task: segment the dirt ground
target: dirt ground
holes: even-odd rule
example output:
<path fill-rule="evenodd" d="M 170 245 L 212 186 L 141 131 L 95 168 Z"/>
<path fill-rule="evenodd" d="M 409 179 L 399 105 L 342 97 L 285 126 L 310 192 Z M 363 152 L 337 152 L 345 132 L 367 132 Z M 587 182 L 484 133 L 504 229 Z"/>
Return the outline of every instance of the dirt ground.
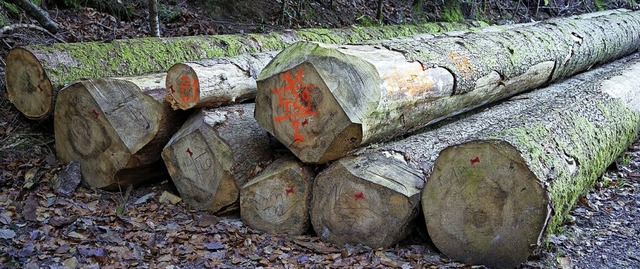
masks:
<path fill-rule="evenodd" d="M 372 249 L 362 246 L 339 246 L 323 243 L 312 235 L 293 237 L 261 233 L 243 225 L 235 215 L 221 217 L 190 209 L 183 203 L 172 204 L 160 201 L 163 191 L 177 193 L 169 178 L 160 178 L 155 182 L 136 188 L 130 193 L 93 190 L 80 187 L 69 197 L 57 194 L 53 186 L 63 166 L 55 159 L 52 121 L 32 122 L 20 115 L 7 100 L 4 82 L 4 61 L 7 52 L 12 46 L 39 43 L 96 41 L 147 36 L 149 32 L 145 16 L 145 1 L 133 1 L 135 8 L 133 15 L 120 19 L 92 8 L 66 8 L 47 5 L 50 16 L 62 26 L 56 35 L 32 28 L 0 31 L 0 268 L 120 268 L 124 267 L 157 268 L 252 268 L 256 267 L 303 268 L 347 267 L 360 268 L 480 268 L 455 262 L 438 253 L 420 229 L 400 244 L 390 249 Z M 581 199 L 571 213 L 571 221 L 565 224 L 563 233 L 550 236 L 547 244 L 521 268 L 640 268 L 640 141 L 636 141 L 598 182 L 597 188 Z M 274 31 L 289 28 L 320 27 L 338 27 L 375 24 L 376 1 L 352 0 L 288 1 L 283 13 L 280 1 L 195 1 L 174 0 L 161 2 L 162 34 L 168 36 Z M 578 1 L 554 1 L 548 6 L 522 4 L 537 1 L 466 1 L 478 4 L 462 5 L 465 18 L 483 19 L 493 23 L 514 23 L 595 11 L 597 7 Z M 419 9 L 412 8 L 409 1 L 385 1 L 382 23 L 391 24 L 442 19 L 442 11 L 429 0 Z M 23 15 L 18 16 L 2 9 L 10 24 L 35 22 Z M 605 8 L 624 7 L 626 1 L 610 1 Z"/>

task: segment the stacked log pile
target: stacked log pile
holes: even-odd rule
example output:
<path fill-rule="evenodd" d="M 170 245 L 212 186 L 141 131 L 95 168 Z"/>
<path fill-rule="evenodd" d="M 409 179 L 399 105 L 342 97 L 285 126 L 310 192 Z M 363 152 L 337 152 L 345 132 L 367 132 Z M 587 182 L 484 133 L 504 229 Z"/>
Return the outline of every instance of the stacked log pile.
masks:
<path fill-rule="evenodd" d="M 29 119 L 47 118 L 55 97 L 54 119 L 57 155 L 63 163 L 79 160 L 84 182 L 92 188 L 115 189 L 169 176 L 184 201 L 193 208 L 219 214 L 238 211 L 245 224 L 264 232 L 303 234 L 312 229 L 323 240 L 337 244 L 362 244 L 382 249 L 398 243 L 413 229 L 421 210 L 434 245 L 447 256 L 464 262 L 502 268 L 513 267 L 524 261 L 549 233 L 555 232 L 578 196 L 585 193 L 607 166 L 636 138 L 640 124 L 640 56 L 636 55 L 606 64 L 640 49 L 640 12 L 619 10 L 522 25 L 438 36 L 418 35 L 360 45 L 334 45 L 326 43 L 363 43 L 368 38 L 389 38 L 388 28 L 373 29 L 369 36 L 356 35 L 356 30 L 333 30 L 329 41 L 318 30 L 235 37 L 226 36 L 118 41 L 118 50 L 107 52 L 110 43 L 12 49 L 7 60 L 7 80 L 10 99 Z M 131 51 L 132 58 L 123 57 L 108 64 L 83 62 L 74 50 L 89 47 L 117 58 Z M 135 57 L 141 50 L 147 55 L 171 54 L 178 58 L 151 58 L 147 63 Z M 399 36 L 427 30 L 410 28 Z M 506 100 L 481 110 L 475 108 Z M 112 75 L 136 75 L 125 77 L 104 78 Z M 327 42 L 315 43 L 299 40 L 318 40 Z"/>
<path fill-rule="evenodd" d="M 386 38 L 406 36 L 421 33 L 430 33 L 468 29 L 481 23 L 473 22 L 468 24 L 462 23 L 429 23 L 418 25 L 412 25 L 333 29 L 306 29 L 264 34 L 198 36 L 174 38 L 145 38 L 116 40 L 108 42 L 58 43 L 51 45 L 35 45 L 13 48 L 7 55 L 6 75 L 8 98 L 27 118 L 38 120 L 48 118 L 53 112 L 55 97 L 59 89 L 76 80 L 87 78 L 132 76 L 163 72 L 176 63 L 223 56 L 233 56 L 249 53 L 279 50 L 294 42 L 304 40 L 338 44 L 359 43 L 369 40 L 380 40 Z"/>

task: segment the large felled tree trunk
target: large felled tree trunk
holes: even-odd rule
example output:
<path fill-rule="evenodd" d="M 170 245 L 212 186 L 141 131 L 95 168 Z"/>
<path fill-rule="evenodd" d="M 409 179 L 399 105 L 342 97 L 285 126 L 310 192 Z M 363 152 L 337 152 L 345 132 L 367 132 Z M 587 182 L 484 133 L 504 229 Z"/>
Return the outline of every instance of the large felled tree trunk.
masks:
<path fill-rule="evenodd" d="M 173 133 L 178 129 L 184 117 L 184 113 L 173 111 L 164 99 L 165 95 L 164 85 L 165 77 L 164 73 L 140 77 L 117 79 L 93 79 L 76 82 L 61 90 L 58 99 L 58 108 L 55 113 L 54 124 L 56 151 L 60 160 L 65 163 L 75 160 L 80 162 L 83 179 L 90 186 L 95 188 L 116 189 L 120 186 L 138 183 L 149 179 L 158 178 L 158 174 L 167 174 L 160 156 L 160 152 Z"/>
<path fill-rule="evenodd" d="M 358 146 L 404 134 L 445 118 L 537 87 L 633 52 L 640 46 L 640 12 L 619 12 L 607 15 L 559 19 L 524 27 L 489 33 L 478 33 L 446 38 L 426 39 L 418 37 L 397 39 L 383 42 L 379 45 L 339 46 L 304 42 L 297 43 L 284 50 L 264 69 L 258 80 L 258 91 L 256 99 L 256 117 L 259 123 L 305 162 L 322 163 L 339 158 Z"/>
<path fill-rule="evenodd" d="M 441 152 L 434 165 L 433 172 L 424 189 L 422 199 L 424 214 L 429 234 L 436 247 L 450 258 L 473 264 L 483 264 L 493 268 L 512 268 L 525 261 L 531 252 L 531 246 L 539 245 L 547 230 L 552 233 L 556 231 L 580 195 L 586 194 L 606 169 L 636 138 L 640 121 L 640 91 L 638 87 L 640 70 L 640 64 L 636 63 L 631 69 L 624 71 L 623 80 L 619 77 L 613 80 L 593 81 L 579 90 L 571 92 L 570 98 L 557 98 L 539 108 L 496 122 L 459 144 L 450 146 Z"/>
<path fill-rule="evenodd" d="M 223 57 L 175 64 L 168 70 L 166 83 L 167 93 L 167 99 L 174 109 L 180 109 L 185 110 L 196 107 L 214 107 L 253 100 L 257 89 L 256 80 L 259 73 L 278 52 L 271 51 L 262 53 L 247 54 L 231 57 Z"/>
<path fill-rule="evenodd" d="M 261 129 L 253 117 L 254 104 L 240 104 L 231 106 L 201 110 L 190 117 L 166 145 L 162 152 L 162 157 L 168 169 L 174 183 L 184 201 L 195 209 L 206 210 L 212 213 L 237 209 L 239 196 L 239 188 L 260 171 L 273 160 L 277 142 L 269 137 L 268 133 Z"/>
<path fill-rule="evenodd" d="M 391 37 L 406 36 L 419 33 L 453 30 L 468 29 L 471 24 L 431 24 L 335 29 L 309 29 L 261 34 L 222 35 L 162 38 L 147 38 L 116 40 L 108 42 L 60 43 L 49 45 L 35 45 L 13 48 L 7 55 L 6 75 L 8 98 L 25 116 L 31 119 L 43 119 L 52 114 L 56 91 L 74 80 L 86 78 L 141 75 L 151 73 L 164 72 L 175 63 L 224 56 L 231 56 L 262 51 L 280 50 L 288 44 L 302 40 L 316 41 L 341 44 L 348 43 L 361 43 L 368 40 L 378 40 Z"/>
<path fill-rule="evenodd" d="M 375 200 L 359 199 L 355 201 L 353 194 L 338 186 L 359 185 L 365 198 L 369 189 L 385 189 L 392 190 L 402 182 L 407 189 L 421 189 L 425 178 L 429 178 L 434 162 L 440 151 L 449 146 L 464 142 L 469 137 L 486 128 L 519 115 L 527 115 L 532 111 L 549 111 L 556 102 L 572 102 L 586 88 L 595 81 L 599 81 L 617 74 L 623 69 L 631 66 L 630 60 L 638 66 L 637 56 L 631 59 L 627 58 L 575 76 L 545 88 L 517 96 L 499 104 L 475 113 L 470 112 L 444 122 L 401 140 L 360 149 L 352 155 L 335 162 L 317 176 L 315 182 L 311 216 L 314 229 L 321 239 L 339 243 L 361 243 L 373 246 L 379 244 L 381 238 L 393 236 L 397 240 L 406 233 L 404 223 L 392 218 L 391 214 L 386 214 L 387 209 L 386 204 L 377 204 Z M 532 244 L 537 244 L 537 235 L 532 238 L 522 239 L 522 245 L 514 245 L 514 249 L 522 250 Z M 360 202 L 359 206 L 340 206 L 349 201 L 353 203 Z M 341 190 L 337 196 L 327 195 L 333 190 Z M 380 223 L 382 217 L 389 218 L 386 225 Z M 619 96 L 638 98 L 627 94 Z M 453 193 L 451 200 L 458 196 Z M 352 210 L 347 213 L 340 213 L 347 210 Z M 377 214 L 365 214 L 372 211 Z M 419 207 L 414 205 L 413 211 Z M 359 226 L 351 225 L 358 222 Z M 616 77 L 609 80 L 620 79 Z"/>

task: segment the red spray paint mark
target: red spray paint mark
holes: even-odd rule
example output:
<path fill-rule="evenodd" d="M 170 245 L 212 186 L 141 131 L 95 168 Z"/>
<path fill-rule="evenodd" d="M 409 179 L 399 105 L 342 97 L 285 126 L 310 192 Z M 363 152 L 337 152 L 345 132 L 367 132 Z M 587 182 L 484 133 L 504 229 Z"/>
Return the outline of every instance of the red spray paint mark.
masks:
<path fill-rule="evenodd" d="M 278 94 L 278 104 L 284 108 L 284 114 L 275 116 L 273 121 L 278 122 L 283 121 L 288 119 L 291 120 L 291 126 L 294 130 L 293 136 L 295 141 L 304 141 L 304 136 L 300 135 L 299 131 L 301 126 L 299 118 L 308 117 L 316 115 L 317 111 L 313 110 L 311 102 L 311 90 L 316 88 L 316 86 L 312 84 L 303 84 L 302 78 L 303 76 L 303 69 L 299 69 L 295 77 L 292 76 L 290 72 L 286 72 L 281 76 L 287 82 L 284 87 L 272 90 L 272 93 Z M 306 119 L 302 122 L 302 126 L 304 126 L 310 122 Z"/>
<path fill-rule="evenodd" d="M 93 114 L 95 115 L 96 119 L 99 118 L 99 114 L 100 115 L 98 111 L 94 108 L 92 111 Z"/>
<path fill-rule="evenodd" d="M 169 88 L 172 94 L 176 93 L 175 92 L 175 90 L 172 84 L 171 86 L 170 84 Z"/>
<path fill-rule="evenodd" d="M 356 200 L 360 199 L 364 199 L 364 193 L 362 192 L 358 193 L 355 193 L 354 195 L 354 199 Z"/>
<path fill-rule="evenodd" d="M 193 156 L 193 152 L 189 149 L 191 148 L 187 148 L 186 151 L 190 156 L 191 158 Z"/>
<path fill-rule="evenodd" d="M 476 158 L 470 159 L 470 164 L 473 165 L 477 163 L 480 163 L 480 158 L 478 157 L 474 157 Z"/>
<path fill-rule="evenodd" d="M 288 188 L 285 190 L 286 195 L 292 194 L 296 193 L 294 191 L 294 188 L 292 187 Z"/>
<path fill-rule="evenodd" d="M 41 90 L 41 92 L 45 90 L 40 86 L 42 85 L 38 84 L 37 87 L 39 90 L 40 92 Z"/>

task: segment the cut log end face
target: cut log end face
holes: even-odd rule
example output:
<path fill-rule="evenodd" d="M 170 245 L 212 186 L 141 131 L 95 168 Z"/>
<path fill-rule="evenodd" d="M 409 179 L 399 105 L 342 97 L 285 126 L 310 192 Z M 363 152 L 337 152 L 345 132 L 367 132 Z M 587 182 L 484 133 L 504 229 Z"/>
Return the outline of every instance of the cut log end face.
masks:
<path fill-rule="evenodd" d="M 311 63 L 303 63 L 295 67 L 279 74 L 258 82 L 258 96 L 256 100 L 256 108 L 263 108 L 268 111 L 256 109 L 256 118 L 259 123 L 283 143 L 301 160 L 308 163 L 323 163 L 344 156 L 348 151 L 360 144 L 362 137 L 362 130 L 361 125 L 352 121 L 338 103 L 325 83 L 323 78 Z M 266 101 L 270 104 L 258 104 Z M 270 95 L 265 97 L 260 95 Z"/>
<path fill-rule="evenodd" d="M 291 235 L 300 235 L 307 231 L 309 220 L 309 203 L 311 180 L 309 173 L 305 172 L 298 162 L 290 161 L 283 163 L 273 163 L 281 167 L 276 169 L 266 170 L 242 187 L 240 197 L 240 210 L 243 221 L 252 228 L 273 233 L 287 233 Z"/>
<path fill-rule="evenodd" d="M 407 224 L 413 215 L 414 209 L 417 203 L 411 203 L 410 199 L 402 194 L 368 181 L 349 175 L 348 171 L 340 165 L 334 165 L 322 172 L 316 179 L 313 187 L 311 221 L 314 229 L 321 239 L 340 245 L 347 243 L 354 244 L 361 243 L 368 246 L 376 248 L 380 247 L 384 248 L 389 247 L 401 240 L 406 234 Z"/>
<path fill-rule="evenodd" d="M 200 90 L 199 79 L 196 73 L 188 64 L 179 63 L 174 65 L 168 70 L 166 79 L 167 99 L 174 109 L 179 109 L 186 110 L 195 106 L 199 100 Z"/>
<path fill-rule="evenodd" d="M 208 212 L 215 213 L 232 204 L 238 199 L 239 191 L 230 172 L 224 169 L 220 163 L 217 155 L 211 147 L 207 144 L 207 140 L 202 132 L 196 130 L 168 145 L 163 151 L 162 155 L 168 170 L 180 194 L 186 203 L 196 209 L 210 211 Z"/>
<path fill-rule="evenodd" d="M 32 53 L 27 50 L 20 48 L 14 48 L 7 54 L 6 79 L 8 98 L 20 112 L 22 112 L 27 118 L 34 119 L 41 119 L 45 118 L 51 114 L 53 110 L 53 89 L 52 84 L 39 61 Z"/>
<path fill-rule="evenodd" d="M 512 268 L 525 261 L 531 253 L 531 246 L 538 245 L 540 236 L 544 229 L 550 208 L 548 198 L 543 187 L 525 163 L 518 150 L 504 142 L 490 141 L 474 141 L 445 149 L 436 160 L 433 173 L 423 189 L 422 203 L 427 227 L 430 237 L 437 248 L 450 258 L 473 264 L 483 264 L 493 268 Z"/>

